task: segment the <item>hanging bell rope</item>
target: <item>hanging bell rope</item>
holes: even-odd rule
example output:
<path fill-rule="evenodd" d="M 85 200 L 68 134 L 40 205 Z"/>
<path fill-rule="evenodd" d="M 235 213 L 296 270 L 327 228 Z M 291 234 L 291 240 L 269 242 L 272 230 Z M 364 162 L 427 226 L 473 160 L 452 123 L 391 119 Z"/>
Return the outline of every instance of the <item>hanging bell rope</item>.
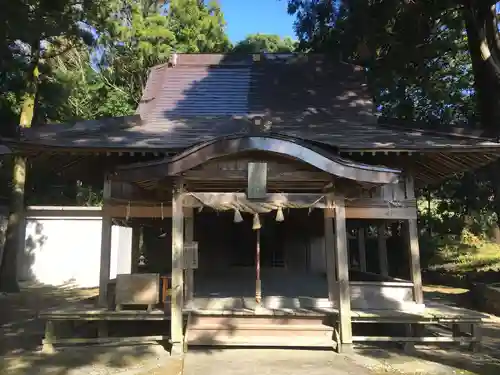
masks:
<path fill-rule="evenodd" d="M 279 207 L 277 210 L 276 216 L 275 220 L 277 221 L 275 222 L 283 222 L 284 220 L 284 215 L 282 207 Z"/>
<path fill-rule="evenodd" d="M 128 221 L 130 217 L 130 209 L 131 209 L 130 205 L 130 201 L 129 201 L 126 208 L 126 213 L 125 220 Z"/>
<path fill-rule="evenodd" d="M 243 221 L 242 215 L 241 214 L 239 210 L 237 209 L 235 209 L 234 212 L 234 223 L 239 223 Z"/>
<path fill-rule="evenodd" d="M 164 210 L 163 203 L 162 201 L 160 206 L 161 210 L 161 220 L 165 219 L 164 218 Z"/>
<path fill-rule="evenodd" d="M 255 230 L 261 229 L 261 224 L 259 216 L 259 214 L 255 213 L 253 217 L 253 222 L 252 229 Z"/>

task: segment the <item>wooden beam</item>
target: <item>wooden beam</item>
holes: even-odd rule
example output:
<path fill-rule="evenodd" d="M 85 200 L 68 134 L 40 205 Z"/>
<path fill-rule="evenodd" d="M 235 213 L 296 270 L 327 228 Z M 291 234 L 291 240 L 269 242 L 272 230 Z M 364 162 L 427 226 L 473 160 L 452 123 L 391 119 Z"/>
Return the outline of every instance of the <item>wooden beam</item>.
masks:
<path fill-rule="evenodd" d="M 134 218 L 168 218 L 172 217 L 173 211 L 171 206 L 165 206 L 161 207 L 161 202 L 156 205 L 152 206 L 139 205 L 135 205 L 131 204 L 130 206 L 126 204 L 118 205 L 108 205 L 103 208 L 106 214 L 114 218 L 127 218 L 125 217 Z M 188 208 L 183 208 L 184 216 L 189 218 L 192 214 L 192 210 Z"/>
<path fill-rule="evenodd" d="M 357 207 L 347 206 L 345 210 L 347 219 L 398 219 L 402 220 L 415 219 L 417 218 L 417 212 L 416 207 Z"/>
<path fill-rule="evenodd" d="M 357 238 L 358 240 L 359 260 L 360 264 L 360 270 L 365 273 L 367 269 L 366 264 L 366 242 L 365 238 L 366 230 L 364 227 L 359 227 L 357 232 L 358 236 Z"/>
<path fill-rule="evenodd" d="M 112 220 L 111 216 L 104 214 L 102 218 L 101 243 L 100 260 L 99 294 L 98 301 L 98 305 L 102 307 L 107 307 L 108 295 L 108 287 L 110 276 L 111 250 L 111 242 Z M 104 182 L 104 186 L 103 195 L 104 201 L 111 196 L 111 186 L 110 181 L 107 177 Z"/>
<path fill-rule="evenodd" d="M 30 219 L 57 218 L 101 218 L 103 214 L 102 207 L 91 207 L 69 206 L 28 206 L 25 211 L 26 217 Z"/>
<path fill-rule="evenodd" d="M 312 207 L 321 208 L 326 208 L 325 194 L 293 193 L 268 193 L 264 199 L 257 201 L 262 202 L 270 201 L 271 202 L 277 201 L 282 202 L 292 202 L 298 204 L 309 204 L 312 202 L 316 202 Z M 203 200 L 206 199 L 214 199 L 215 196 L 219 202 L 234 202 L 240 200 L 246 200 L 248 196 L 244 193 L 235 193 L 213 192 L 198 192 L 193 194 Z M 199 207 L 202 205 L 198 199 L 188 193 L 184 196 L 184 206 L 194 208 Z"/>
<path fill-rule="evenodd" d="M 386 227 L 384 222 L 378 226 L 377 235 L 378 250 L 379 266 L 380 275 L 384 276 L 388 276 L 388 263 L 387 246 L 385 232 Z"/>
<path fill-rule="evenodd" d="M 348 266 L 347 243 L 346 214 L 344 197 L 335 197 L 335 240 L 336 244 L 335 249 L 335 259 L 337 270 L 338 299 L 339 313 L 340 342 L 338 344 L 338 352 L 352 349 L 352 335 L 351 312 Z"/>
<path fill-rule="evenodd" d="M 414 179 L 412 175 L 408 175 L 405 180 L 405 189 L 406 197 L 409 199 L 415 199 L 415 190 Z"/>
<path fill-rule="evenodd" d="M 418 227 L 416 219 L 411 219 L 404 223 L 403 222 L 403 227 L 406 239 L 406 241 L 409 253 L 411 281 L 413 282 L 414 288 L 414 299 L 416 303 L 420 304 L 424 303 L 423 297 L 422 280 L 421 275 L 420 258 L 418 234 Z"/>
<path fill-rule="evenodd" d="M 183 270 L 184 226 L 183 204 L 182 193 L 182 186 L 179 180 L 174 185 L 173 189 L 172 212 L 172 284 L 171 307 L 171 339 L 174 346 L 182 348 L 183 342 L 183 321 L 182 310 L 184 306 L 184 285 Z"/>
<path fill-rule="evenodd" d="M 333 211 L 333 209 L 326 208 L 324 211 L 324 228 L 325 250 L 326 266 L 328 289 L 329 300 L 333 303 L 337 299 L 336 286 L 335 245 L 335 241 L 333 227 L 333 221 L 332 216 L 334 215 L 329 215 L 329 211 Z M 327 204 L 331 204 L 333 208 L 333 200 L 331 195 L 327 195 Z"/>
<path fill-rule="evenodd" d="M 194 294 L 194 269 L 191 267 L 185 270 L 185 288 L 186 302 L 192 301 Z M 191 214 L 189 217 L 185 217 L 184 222 L 184 239 L 185 243 L 190 243 L 194 241 L 194 219 L 192 209 L 191 210 Z"/>

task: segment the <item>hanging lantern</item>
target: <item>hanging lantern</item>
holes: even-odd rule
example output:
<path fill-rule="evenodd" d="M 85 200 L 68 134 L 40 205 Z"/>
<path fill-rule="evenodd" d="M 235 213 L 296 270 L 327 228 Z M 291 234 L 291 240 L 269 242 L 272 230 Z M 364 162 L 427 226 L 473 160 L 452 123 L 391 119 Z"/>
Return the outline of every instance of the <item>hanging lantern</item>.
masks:
<path fill-rule="evenodd" d="M 241 214 L 239 210 L 237 209 L 235 209 L 234 212 L 234 223 L 239 223 L 243 221 L 242 215 Z"/>
<path fill-rule="evenodd" d="M 261 228 L 261 225 L 259 215 L 256 213 L 255 212 L 253 219 L 253 224 L 252 228 L 253 230 L 257 230 Z"/>
<path fill-rule="evenodd" d="M 144 255 L 142 253 L 139 257 L 139 260 L 138 265 L 141 266 L 145 266 L 146 264 L 146 259 Z"/>
<path fill-rule="evenodd" d="M 275 222 L 283 222 L 284 220 L 284 216 L 283 211 L 281 207 L 280 206 L 277 210 L 276 216 L 275 220 L 277 221 Z"/>

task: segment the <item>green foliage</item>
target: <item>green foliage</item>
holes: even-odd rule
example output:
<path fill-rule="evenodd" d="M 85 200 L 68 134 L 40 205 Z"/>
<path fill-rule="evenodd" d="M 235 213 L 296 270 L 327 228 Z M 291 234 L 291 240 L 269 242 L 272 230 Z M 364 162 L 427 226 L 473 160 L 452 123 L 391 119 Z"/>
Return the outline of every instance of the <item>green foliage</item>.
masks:
<path fill-rule="evenodd" d="M 455 0 L 433 1 L 422 0 L 410 1 L 388 0 L 375 1 L 353 0 L 345 2 L 334 2 L 327 0 L 288 0 L 290 14 L 296 14 L 296 29 L 299 40 L 299 50 L 323 53 L 364 66 L 369 77 L 369 84 L 379 111 L 385 116 L 418 122 L 418 127 L 455 126 L 476 127 L 479 108 L 484 110 L 485 106 L 479 104 L 493 96 L 500 87 L 484 86 L 482 98 L 475 93 L 480 79 L 490 81 L 497 78 L 478 77 L 478 70 L 473 70 L 473 51 L 478 41 L 470 39 L 473 24 L 481 28 L 480 17 L 489 6 L 486 2 L 471 2 L 472 12 L 476 22 L 471 22 L 467 8 Z M 460 236 L 465 230 L 481 238 L 499 240 L 500 193 L 497 168 L 497 164 L 487 168 L 458 176 L 447 181 L 440 186 L 427 189 L 422 195 L 427 197 L 420 202 L 422 223 L 435 235 Z M 424 239 L 424 247 L 439 247 L 432 238 Z M 489 43 L 490 48 L 495 51 L 494 43 Z M 489 68 L 483 65 L 480 70 L 484 71 Z M 432 205 L 428 213 L 428 201 Z"/>
<path fill-rule="evenodd" d="M 13 129 L 18 124 L 23 99 L 26 95 L 27 77 L 33 62 L 33 47 L 42 46 L 38 65 L 40 73 L 37 83 L 35 102 L 35 124 L 40 125 L 45 123 L 72 122 L 76 120 L 128 115 L 135 112 L 151 66 L 166 62 L 173 51 L 184 52 L 227 52 L 231 47 L 225 32 L 225 21 L 219 6 L 214 2 L 207 3 L 194 0 L 98 0 L 82 2 L 78 0 L 27 0 L 22 2 L 14 0 L 0 17 L 0 118 L 4 124 L 11 124 Z M 28 172 L 28 176 L 34 176 L 30 183 L 28 197 L 30 204 L 49 204 L 56 201 L 62 204 L 87 204 L 96 202 L 95 194 L 100 188 L 90 189 L 89 184 L 62 180 L 47 168 L 41 175 Z M 6 128 L 3 124 L 2 130 L 6 135 Z"/>
<path fill-rule="evenodd" d="M 441 269 L 456 273 L 464 273 L 476 271 L 500 270 L 500 245 L 490 242 L 485 238 L 474 234 L 465 228 L 460 235 L 443 235 L 425 239 L 424 244 L 434 250 L 430 254 L 430 259 L 426 262 L 430 264 L 432 269 L 440 270 Z"/>
<path fill-rule="evenodd" d="M 153 1 L 118 0 L 110 2 L 111 11 L 103 23 L 103 30 L 97 42 L 102 50 L 102 54 L 97 64 L 101 80 L 110 92 L 100 96 L 107 99 L 99 115 L 114 116 L 132 113 L 136 108 L 147 79 L 149 68 L 167 61 L 172 52 L 223 52 L 229 50 L 230 44 L 225 32 L 225 23 L 222 12 L 216 3 L 205 4 L 195 0 Z"/>
<path fill-rule="evenodd" d="M 467 41 L 464 31 L 465 25 L 461 12 L 454 1 L 412 1 L 386 0 L 374 2 L 355 0 L 339 3 L 326 0 L 289 0 L 289 12 L 297 16 L 296 26 L 300 50 L 322 52 L 342 59 L 356 62 L 365 66 L 369 75 L 371 88 L 376 102 L 384 115 L 409 120 L 423 120 L 435 124 L 463 123 L 473 117 L 475 103 L 471 91 L 473 79 Z"/>
<path fill-rule="evenodd" d="M 233 51 L 235 53 L 247 54 L 264 52 L 273 53 L 287 53 L 294 52 L 296 48 L 296 42 L 288 37 L 282 39 L 279 35 L 265 34 L 260 34 L 258 33 L 249 35 L 243 40 L 239 42 L 234 46 Z"/>
<path fill-rule="evenodd" d="M 225 32 L 225 27 L 226 23 L 221 10 L 216 1 L 210 1 L 207 6 L 204 1 L 196 0 L 172 0 L 169 5 L 168 15 L 171 29 L 175 35 L 175 48 L 177 52 L 186 53 L 220 53 L 229 51 L 231 47 L 229 40 Z"/>

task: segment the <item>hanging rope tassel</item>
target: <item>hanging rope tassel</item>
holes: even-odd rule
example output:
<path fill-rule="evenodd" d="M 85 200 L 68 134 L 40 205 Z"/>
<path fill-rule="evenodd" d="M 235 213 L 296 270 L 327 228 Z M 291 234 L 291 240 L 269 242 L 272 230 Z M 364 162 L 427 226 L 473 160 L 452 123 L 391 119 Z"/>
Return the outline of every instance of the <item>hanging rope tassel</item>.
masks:
<path fill-rule="evenodd" d="M 255 212 L 253 219 L 253 223 L 252 228 L 253 230 L 257 230 L 261 228 L 261 225 L 259 215 L 256 213 Z"/>
<path fill-rule="evenodd" d="M 235 209 L 234 212 L 234 223 L 239 223 L 243 221 L 242 215 L 241 214 L 239 210 L 237 209 Z"/>
<path fill-rule="evenodd" d="M 125 220 L 128 221 L 130 217 L 130 202 L 128 202 L 126 209 L 126 215 Z"/>
<path fill-rule="evenodd" d="M 277 221 L 275 222 L 283 222 L 284 220 L 284 214 L 282 208 L 283 207 L 279 207 L 277 210 L 276 216 L 275 220 Z"/>

